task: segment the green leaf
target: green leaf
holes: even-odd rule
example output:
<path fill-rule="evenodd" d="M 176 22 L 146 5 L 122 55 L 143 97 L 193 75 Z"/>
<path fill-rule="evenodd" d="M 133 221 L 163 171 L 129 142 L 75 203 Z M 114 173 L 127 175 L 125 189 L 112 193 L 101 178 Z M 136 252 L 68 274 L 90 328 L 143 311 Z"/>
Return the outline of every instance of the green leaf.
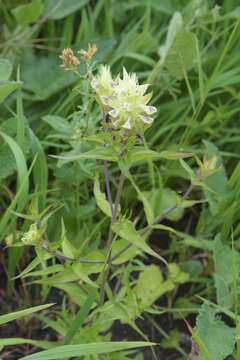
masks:
<path fill-rule="evenodd" d="M 155 201 L 155 214 L 157 214 L 157 216 L 166 212 L 179 202 L 180 202 L 180 198 L 174 190 L 167 188 L 162 189 L 162 194 L 161 199 L 158 198 L 158 194 L 156 194 Z M 176 221 L 180 220 L 183 216 L 184 212 L 184 210 L 182 207 L 178 207 L 166 216 L 167 219 L 172 221 Z"/>
<path fill-rule="evenodd" d="M 133 163 L 137 161 L 155 158 L 162 158 L 172 160 L 189 157 L 193 155 L 193 153 L 184 153 L 180 152 L 164 151 L 159 153 L 142 147 L 137 147 L 132 150 L 129 155 L 131 163 L 132 162 Z"/>
<path fill-rule="evenodd" d="M 157 265 L 152 264 L 140 273 L 139 277 L 134 288 L 134 292 L 140 300 L 142 306 L 150 306 L 162 295 L 168 291 L 173 290 L 174 286 L 173 282 L 168 280 L 163 282 L 163 277 L 160 269 Z"/>
<path fill-rule="evenodd" d="M 159 255 L 148 246 L 144 240 L 137 232 L 132 222 L 126 219 L 124 219 L 120 221 L 116 221 L 112 226 L 113 231 L 117 233 L 118 235 L 124 239 L 129 241 L 129 242 L 134 244 L 137 248 L 139 248 L 150 255 L 156 257 L 165 263 L 167 262 Z"/>
<path fill-rule="evenodd" d="M 72 269 L 75 274 L 78 275 L 79 279 L 79 280 L 83 280 L 86 283 L 94 287 L 98 288 L 98 285 L 96 284 L 90 279 L 85 271 L 84 266 L 80 263 L 75 262 L 75 263 L 72 264 Z"/>
<path fill-rule="evenodd" d="M 234 349 L 235 339 L 235 329 L 229 327 L 223 323 L 220 319 L 215 316 L 215 313 L 211 307 L 206 303 L 204 303 L 199 314 L 197 318 L 197 324 L 195 330 L 197 334 L 207 348 L 213 360 L 224 360 L 228 355 L 232 354 Z M 206 360 L 200 347 L 199 360 Z"/>
<path fill-rule="evenodd" d="M 12 10 L 12 13 L 16 19 L 19 24 L 24 27 L 31 23 L 33 23 L 37 21 L 41 14 L 43 9 L 43 5 L 41 0 L 34 0 L 29 3 L 30 4 L 22 5 L 21 5 Z"/>
<path fill-rule="evenodd" d="M 182 15 L 177 11 L 173 16 L 169 25 L 167 37 L 165 44 L 160 48 L 160 52 L 161 60 L 167 68 L 172 75 L 176 77 L 184 74 L 183 73 L 182 66 L 186 70 L 190 69 L 194 64 L 195 59 L 197 54 L 196 49 L 196 40 L 195 35 L 189 32 L 183 28 L 183 20 Z"/>
<path fill-rule="evenodd" d="M 0 181 L 4 179 L 10 175 L 13 174 L 16 169 L 16 162 L 13 154 L 9 147 L 8 148 L 7 144 L 2 143 L 1 145 L 0 143 Z"/>
<path fill-rule="evenodd" d="M 184 283 L 188 281 L 189 279 L 189 274 L 182 271 L 181 270 L 179 266 L 175 263 L 169 263 L 168 266 L 168 273 L 169 271 L 168 277 L 173 283 L 178 284 Z"/>
<path fill-rule="evenodd" d="M 176 309 L 177 310 L 173 312 L 173 318 L 176 319 L 182 319 L 182 317 L 187 317 L 189 314 L 194 313 L 199 311 L 200 305 L 192 302 L 188 299 L 184 297 L 178 297 L 175 303 L 174 304 L 174 309 Z"/>
<path fill-rule="evenodd" d="M 15 312 L 0 316 L 0 325 L 1 325 L 10 321 L 12 321 L 24 316 L 31 314 L 35 312 L 40 311 L 54 305 L 54 303 L 50 303 L 48 304 L 42 305 L 28 308 L 28 309 L 23 310 Z"/>
<path fill-rule="evenodd" d="M 97 295 L 97 289 L 92 289 L 89 293 L 87 298 L 84 304 L 79 311 L 72 322 L 65 336 L 63 341 L 63 345 L 66 345 L 70 343 L 74 336 L 80 328 L 81 327 L 83 322 L 87 317 L 94 302 Z"/>
<path fill-rule="evenodd" d="M 125 251 L 117 258 L 113 262 L 114 265 L 118 265 L 128 261 L 133 258 L 136 254 L 137 248 L 136 246 L 132 245 L 129 249 Z M 125 248 L 129 243 L 128 241 L 123 239 L 119 239 L 114 241 L 112 247 L 112 257 L 113 257 Z"/>
<path fill-rule="evenodd" d="M 172 0 L 160 0 L 162 1 L 156 0 L 151 0 L 149 1 L 150 5 L 153 9 L 168 15 L 172 13 L 173 11 L 173 7 Z M 137 5 L 141 5 L 145 7 L 146 7 L 146 0 L 137 0 L 139 1 L 135 4 Z"/>
<path fill-rule="evenodd" d="M 215 193 L 204 189 L 204 193 L 208 201 L 210 206 L 211 213 L 214 217 L 216 215 L 219 209 L 218 208 L 220 200 L 227 196 L 228 187 L 227 180 L 226 172 L 222 165 L 222 161 L 219 150 L 214 144 L 208 141 L 203 140 L 205 147 L 205 153 L 207 160 L 216 155 L 218 159 L 216 166 L 218 167 L 222 167 L 221 169 L 210 176 L 204 180 L 204 184 L 209 188 L 213 190 Z"/>
<path fill-rule="evenodd" d="M 53 19 L 61 19 L 78 10 L 88 3 L 90 1 L 88 0 L 63 0 L 60 4 L 60 6 L 58 6 L 59 2 L 59 0 L 47 0 L 47 6 L 46 13 L 47 13 L 55 8 L 56 10 L 51 12 L 48 18 Z"/>
<path fill-rule="evenodd" d="M 55 360 L 67 358 L 75 356 L 83 356 L 99 354 L 108 353 L 128 349 L 155 345 L 154 343 L 146 342 L 127 342 L 121 341 L 123 342 L 111 342 L 95 343 L 75 345 L 66 345 L 57 347 L 54 349 L 44 351 L 34 354 L 26 356 L 19 360 Z"/>
<path fill-rule="evenodd" d="M 215 272 L 214 276 L 217 293 L 217 303 L 221 306 L 228 307 L 233 304 L 233 278 L 232 255 L 232 249 L 228 246 L 223 244 L 221 240 L 221 236 L 217 235 L 214 241 L 214 256 Z M 238 273 L 239 271 L 239 257 L 237 253 L 235 253 L 238 260 Z"/>
<path fill-rule="evenodd" d="M 125 176 L 129 179 L 132 185 L 135 189 L 139 197 L 143 204 L 145 213 L 147 218 L 148 224 L 150 225 L 152 224 L 154 220 L 154 216 L 152 207 L 147 197 L 146 197 L 144 192 L 141 192 L 139 188 L 133 179 L 130 173 L 127 168 L 122 168 L 122 172 L 123 171 Z"/>
<path fill-rule="evenodd" d="M 0 81 L 7 81 L 9 79 L 12 72 L 13 67 L 11 62 L 8 59 L 2 58 L 0 60 Z"/>
<path fill-rule="evenodd" d="M 106 200 L 106 196 L 100 189 L 99 178 L 99 174 L 100 173 L 96 172 L 94 182 L 94 195 L 98 206 L 102 211 L 105 214 L 110 217 L 112 216 L 110 205 L 108 201 Z"/>
<path fill-rule="evenodd" d="M 182 16 L 180 12 L 175 12 L 171 20 L 169 25 L 168 30 L 166 41 L 164 45 L 160 48 L 160 54 L 163 62 L 164 62 L 169 51 L 171 47 L 174 40 L 181 29 L 182 29 L 183 25 L 183 20 Z"/>
<path fill-rule="evenodd" d="M 72 156 L 60 156 L 50 155 L 50 157 L 56 158 L 62 160 L 66 160 L 71 161 L 85 159 L 95 159 L 111 161 L 118 161 L 118 159 L 117 155 L 114 154 L 114 149 L 110 148 L 110 146 L 106 148 L 101 147 L 94 149 L 84 153 Z"/>
<path fill-rule="evenodd" d="M 0 239 L 5 230 L 6 225 L 11 216 L 11 214 L 9 210 L 13 210 L 18 203 L 17 210 L 19 212 L 21 212 L 25 205 L 27 198 L 29 187 L 29 174 L 27 170 L 27 167 L 24 155 L 21 149 L 14 139 L 10 137 L 4 133 L 0 131 L 0 135 L 6 142 L 10 148 L 15 158 L 18 174 L 18 189 L 17 193 L 8 208 L 8 211 L 6 211 L 1 218 L 0 223 Z M 30 168 L 29 172 L 32 170 Z"/>
<path fill-rule="evenodd" d="M 22 82 L 18 81 L 7 81 L 3 82 L 0 82 L 0 103 L 4 101 L 7 96 L 11 94 L 11 93 L 22 85 Z"/>
<path fill-rule="evenodd" d="M 195 35 L 191 33 L 184 29 L 182 29 L 177 35 L 173 42 L 171 47 L 165 59 L 164 63 L 171 75 L 175 77 L 179 76 L 183 74 L 183 67 L 186 71 L 192 68 L 195 63 L 196 55 L 197 55 L 196 50 L 196 39 Z"/>
<path fill-rule="evenodd" d="M 201 262 L 198 260 L 189 260 L 185 262 L 183 262 L 181 267 L 183 271 L 189 274 L 190 278 L 190 280 L 194 278 L 196 279 L 197 278 L 200 276 L 203 270 L 203 266 Z"/>
<path fill-rule="evenodd" d="M 176 329 L 170 330 L 168 338 L 163 339 L 160 344 L 163 349 L 170 349 L 179 347 L 180 338 L 180 334 L 178 330 Z"/>
<path fill-rule="evenodd" d="M 82 266 L 84 270 L 84 272 L 88 274 L 97 273 L 101 272 L 104 266 L 104 262 L 103 264 L 96 264 L 92 263 L 86 264 L 88 263 L 82 263 Z M 101 261 L 105 262 L 105 258 L 104 254 L 99 251 L 93 251 L 84 256 L 84 260 L 91 261 Z"/>
<path fill-rule="evenodd" d="M 52 115 L 46 115 L 48 116 L 44 116 L 42 119 L 54 129 L 61 133 L 71 136 L 72 134 L 72 129 L 70 123 L 61 117 L 60 116 Z"/>
<path fill-rule="evenodd" d="M 52 348 L 57 345 L 56 344 L 56 343 L 52 341 L 48 341 L 34 340 L 22 338 L 5 338 L 7 339 L 1 338 L 0 341 L 0 349 L 2 345 L 3 346 L 8 346 L 22 344 L 31 344 L 37 347 L 48 349 Z"/>

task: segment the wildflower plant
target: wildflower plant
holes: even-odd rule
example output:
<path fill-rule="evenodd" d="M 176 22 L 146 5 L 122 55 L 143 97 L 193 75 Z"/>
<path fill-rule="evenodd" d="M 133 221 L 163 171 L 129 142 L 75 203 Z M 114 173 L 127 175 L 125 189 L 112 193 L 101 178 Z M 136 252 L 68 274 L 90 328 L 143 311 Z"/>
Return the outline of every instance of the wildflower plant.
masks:
<path fill-rule="evenodd" d="M 139 84 L 136 74 L 129 74 L 124 67 L 122 73 L 113 77 L 109 66 L 101 65 L 97 74 L 94 74 L 96 64 L 92 61 L 97 49 L 95 45 L 88 45 L 88 50 L 80 50 L 81 59 L 77 58 L 71 49 L 65 49 L 60 57 L 64 63 L 60 66 L 67 71 L 72 71 L 77 74 L 84 84 L 88 83 L 88 88 L 92 93 L 88 94 L 98 103 L 101 114 L 101 123 L 98 133 L 75 140 L 90 143 L 91 150 L 69 156 L 63 156 L 51 155 L 51 157 L 68 162 L 85 159 L 103 161 L 103 170 L 101 174 L 100 165 L 96 167 L 93 190 L 96 203 L 103 213 L 110 219 L 110 223 L 107 237 L 104 241 L 104 249 L 100 249 L 87 253 L 81 248 L 77 249 L 68 241 L 63 218 L 61 239 L 53 244 L 48 238 L 46 227 L 47 221 L 50 215 L 43 214 L 42 219 L 38 219 L 38 226 L 33 225 L 23 237 L 24 245 L 35 246 L 39 261 L 28 267 L 32 272 L 33 268 L 39 264 L 44 265 L 49 258 L 58 259 L 61 263 L 65 261 L 69 264 L 66 268 L 62 268 L 48 281 L 58 287 L 65 289 L 59 281 L 68 278 L 72 281 L 81 281 L 82 286 L 75 289 L 80 296 L 73 295 L 74 301 L 80 306 L 85 299 L 89 313 L 92 307 L 91 318 L 99 330 L 104 331 L 109 329 L 115 318 L 136 328 L 134 321 L 144 311 L 151 311 L 151 306 L 158 297 L 171 290 L 177 285 L 187 281 L 189 277 L 175 264 L 169 264 L 167 278 L 165 282 L 160 271 L 154 264 L 147 268 L 143 265 L 141 274 L 136 282 L 130 281 L 129 276 L 123 276 L 121 284 L 121 290 L 113 292 L 108 284 L 111 272 L 113 277 L 118 265 L 125 264 L 125 271 L 130 275 L 134 267 L 134 260 L 138 254 L 146 254 L 155 257 L 167 265 L 166 260 L 149 246 L 146 240 L 148 235 L 152 229 L 158 229 L 175 232 L 172 228 L 161 224 L 165 218 L 177 208 L 181 207 L 194 188 L 215 171 L 217 158 L 202 162 L 197 160 L 200 166 L 200 170 L 192 171 L 183 159 L 193 155 L 192 153 L 165 151 L 159 153 L 148 148 L 144 139 L 145 131 L 151 126 L 154 121 L 159 121 L 156 107 L 150 105 L 152 93 L 148 92 L 149 84 Z M 140 190 L 131 173 L 131 169 L 138 161 L 147 159 L 151 161 L 155 159 L 180 160 L 183 166 L 189 173 L 191 180 L 191 184 L 183 196 L 176 199 L 176 203 L 169 209 L 161 213 L 155 218 L 151 205 L 146 195 Z M 131 220 L 131 211 L 124 213 L 120 204 L 126 178 L 128 180 L 142 202 L 146 219 L 146 225 L 140 229 L 136 229 L 136 223 Z M 117 165 L 119 173 L 115 180 L 118 184 L 115 199 L 113 197 L 109 171 L 111 164 Z M 79 326 L 74 326 L 65 337 L 70 341 L 77 332 Z M 86 65 L 86 73 L 81 75 L 77 69 L 82 60 Z M 106 193 L 102 192 L 100 176 L 103 172 L 104 178 Z M 94 342 L 97 335 L 100 342 L 102 337 L 99 332 L 92 338 L 88 338 L 88 342 Z M 91 274 L 99 274 L 93 282 Z M 83 97 L 85 92 L 79 91 Z M 40 228 L 43 223 L 45 228 Z"/>

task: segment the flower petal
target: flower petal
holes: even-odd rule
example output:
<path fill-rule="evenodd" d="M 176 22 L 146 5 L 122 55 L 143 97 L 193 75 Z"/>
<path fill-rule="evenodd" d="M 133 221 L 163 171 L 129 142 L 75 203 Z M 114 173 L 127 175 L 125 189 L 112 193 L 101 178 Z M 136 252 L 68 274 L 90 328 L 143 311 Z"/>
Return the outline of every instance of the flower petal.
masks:
<path fill-rule="evenodd" d="M 110 98 L 106 96 L 101 96 L 101 100 L 104 105 L 110 105 L 112 102 L 111 98 Z"/>
<path fill-rule="evenodd" d="M 153 119 L 151 117 L 147 116 L 139 115 L 139 118 L 145 123 L 149 124 L 153 122 Z"/>
<path fill-rule="evenodd" d="M 120 109 L 113 109 L 107 113 L 109 114 L 109 115 L 114 118 L 118 117 L 120 111 L 118 110 Z"/>
<path fill-rule="evenodd" d="M 130 118 L 128 118 L 128 119 L 122 126 L 122 127 L 127 129 L 131 129 Z"/>
<path fill-rule="evenodd" d="M 144 111 L 146 114 L 150 115 L 156 112 L 157 111 L 156 107 L 153 106 L 141 105 L 140 106 Z"/>

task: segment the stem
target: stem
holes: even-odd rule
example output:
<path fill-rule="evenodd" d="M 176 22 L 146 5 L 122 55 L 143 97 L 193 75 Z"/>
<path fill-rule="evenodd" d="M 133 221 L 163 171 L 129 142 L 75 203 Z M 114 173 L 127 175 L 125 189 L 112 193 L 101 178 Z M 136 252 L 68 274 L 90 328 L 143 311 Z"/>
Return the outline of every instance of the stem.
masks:
<path fill-rule="evenodd" d="M 108 200 L 110 204 L 110 206 L 112 217 L 113 217 L 114 212 L 113 207 L 113 203 L 111 195 L 110 182 L 108 167 L 108 163 L 107 160 L 104 160 L 104 167 L 105 179 L 106 189 Z M 106 115 L 105 110 L 102 110 L 102 122 L 106 123 Z M 106 144 L 104 144 L 104 147 L 106 147 Z"/>
<path fill-rule="evenodd" d="M 111 226 L 116 221 L 118 208 L 120 201 L 121 193 L 122 195 L 123 186 L 125 178 L 124 174 L 121 171 L 118 188 L 116 196 L 114 209 L 112 217 L 108 235 L 107 245 L 108 253 L 106 261 L 107 267 L 107 268 L 104 272 L 103 280 L 101 285 L 100 292 L 100 304 L 104 305 L 103 304 L 104 302 L 105 288 L 110 269 L 111 259 L 111 246 L 114 234 L 114 233 Z"/>

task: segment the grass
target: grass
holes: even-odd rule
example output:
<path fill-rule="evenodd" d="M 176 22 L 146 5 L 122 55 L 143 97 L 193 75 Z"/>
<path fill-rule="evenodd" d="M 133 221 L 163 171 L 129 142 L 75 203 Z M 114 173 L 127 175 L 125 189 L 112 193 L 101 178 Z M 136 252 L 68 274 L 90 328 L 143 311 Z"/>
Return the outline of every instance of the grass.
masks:
<path fill-rule="evenodd" d="M 198 344 L 202 358 L 213 358 L 218 335 L 225 331 L 232 346 L 222 349 L 222 355 L 239 358 L 238 280 L 240 259 L 239 254 L 239 192 L 239 85 L 240 81 L 239 18 L 238 1 L 224 1 L 219 9 L 214 2 L 162 1 L 72 1 L 32 1 L 27 11 L 17 6 L 28 6 L 30 1 L 12 1 L 1 3 L 0 14 L 1 20 L 0 97 L 1 101 L 0 124 L 0 236 L 4 256 L 0 260 L 1 271 L 9 277 L 2 284 L 6 296 L 2 306 L 2 315 L 9 311 L 8 301 L 12 312 L 44 304 L 56 291 L 64 296 L 54 310 L 35 316 L 40 330 L 43 322 L 62 340 L 58 343 L 65 346 L 111 341 L 111 326 L 118 321 L 130 325 L 147 341 L 160 343 L 151 356 L 164 356 L 164 347 L 178 350 L 176 357 L 180 358 L 190 351 L 191 335 Z M 74 73 L 61 69 L 59 56 L 64 48 L 86 49 L 89 42 L 98 46 L 93 70 L 96 74 L 101 63 L 110 65 L 113 76 L 121 73 L 124 66 L 129 73 L 135 72 L 141 84 L 148 83 L 153 94 L 150 104 L 158 109 L 151 127 L 145 132 L 142 145 L 145 152 L 138 162 L 132 163 L 130 173 L 124 163 L 108 161 L 108 175 L 113 200 L 119 191 L 120 169 L 126 177 L 120 201 L 119 224 L 114 225 L 114 233 L 108 234 L 113 208 L 108 192 L 105 197 L 104 178 L 107 174 L 102 161 L 104 150 L 87 159 L 68 161 L 48 156 L 70 157 L 93 150 L 96 142 L 84 140 L 101 134 L 101 114 L 93 96 L 85 96 L 91 92 L 91 87 Z M 217 166 L 221 169 L 193 188 L 192 192 L 179 208 L 170 214 L 165 215 L 182 197 L 192 182 L 196 182 L 199 160 L 205 156 L 209 159 L 216 155 L 218 159 Z M 183 312 L 190 326 L 184 330 L 190 336 L 186 347 L 170 328 L 162 329 L 161 318 L 163 310 L 171 319 L 172 328 L 176 328 L 174 320 L 178 311 Z M 186 165 L 163 158 L 153 158 L 146 154 L 150 150 L 194 153 L 195 157 L 184 159 Z M 40 243 L 33 243 L 34 247 L 25 246 L 21 239 L 34 222 L 41 233 Z M 99 354 L 93 349 L 85 359 L 128 359 L 128 350 Z M 154 339 L 150 339 L 150 332 L 145 334 L 138 319 L 146 314 L 158 332 Z M 217 312 L 236 320 L 236 336 L 231 333 L 231 328 L 211 313 L 214 305 Z M 152 229 L 145 236 L 144 229 L 164 212 L 164 227 Z M 128 245 L 133 244 L 109 270 L 106 262 Z M 13 355 L 31 358 L 29 350 L 21 345 L 14 346 L 20 346 L 18 355 L 14 347 L 9 348 Z M 216 335 L 208 340 L 202 335 L 210 320 Z M 175 272 L 153 257 L 155 252 L 170 264 L 177 263 Z M 99 264 L 73 263 L 69 258 L 99 261 Z M 83 75 L 87 67 L 82 60 L 78 71 Z M 138 242 L 143 231 L 144 243 L 138 247 Z M 105 240 L 109 236 L 111 246 L 107 250 Z M 145 357 L 139 351 L 135 356 L 137 360 Z M 18 304 L 10 302 L 15 293 Z M 163 333 L 168 341 L 161 346 Z M 137 230 L 127 223 L 131 218 Z M 55 256 L 55 252 L 60 252 L 65 259 Z M 48 252 L 42 248 L 42 243 L 47 244 Z M 13 279 L 21 273 L 21 280 Z M 193 314 L 199 309 L 197 320 Z M 145 292 L 139 292 L 141 285 Z"/>

